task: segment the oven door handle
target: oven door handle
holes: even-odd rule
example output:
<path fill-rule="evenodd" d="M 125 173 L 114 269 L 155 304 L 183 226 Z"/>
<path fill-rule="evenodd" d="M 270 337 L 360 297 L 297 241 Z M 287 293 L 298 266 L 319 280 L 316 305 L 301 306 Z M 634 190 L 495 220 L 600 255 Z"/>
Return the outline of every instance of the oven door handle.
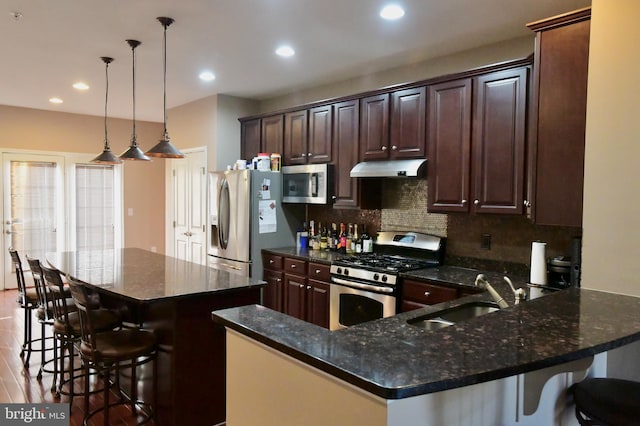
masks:
<path fill-rule="evenodd" d="M 364 290 L 371 291 L 386 293 L 393 293 L 394 289 L 390 287 L 376 286 L 360 283 L 342 279 L 341 278 L 331 277 L 331 281 L 334 283 L 356 288 Z"/>

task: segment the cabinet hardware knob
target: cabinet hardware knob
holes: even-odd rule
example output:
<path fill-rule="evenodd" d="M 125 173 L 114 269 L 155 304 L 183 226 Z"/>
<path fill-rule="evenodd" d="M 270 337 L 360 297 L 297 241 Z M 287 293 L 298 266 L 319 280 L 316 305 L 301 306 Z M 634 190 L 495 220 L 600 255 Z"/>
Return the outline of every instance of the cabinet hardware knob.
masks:
<path fill-rule="evenodd" d="M 427 297 L 431 296 L 430 295 L 430 293 L 431 292 L 428 291 L 424 292 L 424 296 Z"/>
<path fill-rule="evenodd" d="M 307 157 L 311 157 L 312 155 L 312 154 L 310 151 L 307 155 L 309 156 Z"/>
<path fill-rule="evenodd" d="M 338 198 L 334 195 L 333 197 L 332 195 L 332 199 L 335 200 Z"/>
<path fill-rule="evenodd" d="M 392 146 L 392 150 L 397 150 L 397 146 L 393 145 L 395 146 Z"/>
<path fill-rule="evenodd" d="M 273 264 L 274 262 L 273 258 L 272 260 L 271 258 L 269 261 L 270 264 Z"/>
<path fill-rule="evenodd" d="M 304 153 L 301 154 L 302 157 L 306 157 L 306 154 Z"/>
<path fill-rule="evenodd" d="M 316 269 L 315 272 L 316 274 L 320 274 L 321 272 L 321 270 L 320 269 Z"/>
<path fill-rule="evenodd" d="M 293 263 L 291 266 L 292 269 L 295 269 L 296 267 L 295 263 L 294 265 Z"/>
<path fill-rule="evenodd" d="M 467 201 L 468 200 L 465 199 L 461 200 L 461 204 L 463 204 L 463 205 L 467 203 Z"/>
<path fill-rule="evenodd" d="M 281 282 L 282 281 L 279 277 L 278 279 L 277 277 L 276 282 Z"/>
<path fill-rule="evenodd" d="M 525 201 L 523 203 L 525 207 L 529 207 L 531 206 L 531 202 L 527 200 L 523 200 Z"/>
<path fill-rule="evenodd" d="M 305 285 L 301 284 L 300 283 L 299 288 L 304 288 L 304 286 Z"/>
<path fill-rule="evenodd" d="M 310 290 L 311 288 L 311 286 L 307 286 L 307 290 Z"/>
<path fill-rule="evenodd" d="M 381 150 L 384 151 L 388 150 L 387 149 L 387 147 L 386 146 L 382 146 Z"/>
<path fill-rule="evenodd" d="M 479 200 L 475 199 L 477 200 L 474 200 L 474 205 L 479 205 L 480 201 L 479 203 Z"/>

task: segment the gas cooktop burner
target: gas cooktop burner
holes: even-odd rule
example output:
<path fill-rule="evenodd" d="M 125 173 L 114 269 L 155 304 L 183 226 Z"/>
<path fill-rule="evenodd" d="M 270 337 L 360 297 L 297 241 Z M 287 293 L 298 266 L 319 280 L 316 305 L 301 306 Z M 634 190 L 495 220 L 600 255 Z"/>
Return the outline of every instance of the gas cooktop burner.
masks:
<path fill-rule="evenodd" d="M 393 255 L 387 255 L 372 253 L 358 255 L 345 257 L 335 262 L 336 265 L 358 268 L 384 271 L 392 273 L 403 272 L 411 270 L 420 269 L 428 267 L 437 266 L 438 262 L 436 261 L 417 259 Z"/>

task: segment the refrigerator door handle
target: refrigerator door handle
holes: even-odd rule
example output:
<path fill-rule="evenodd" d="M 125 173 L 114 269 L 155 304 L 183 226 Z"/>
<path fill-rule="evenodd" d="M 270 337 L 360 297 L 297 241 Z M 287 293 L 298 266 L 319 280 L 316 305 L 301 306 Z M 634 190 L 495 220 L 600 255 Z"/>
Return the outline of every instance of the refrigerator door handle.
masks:
<path fill-rule="evenodd" d="M 218 200 L 218 234 L 220 247 L 225 250 L 228 245 L 230 218 L 230 201 L 229 186 L 227 180 L 223 178 Z"/>
<path fill-rule="evenodd" d="M 311 197 L 317 197 L 318 193 L 319 178 L 319 174 L 317 173 L 312 173 L 311 176 L 309 183 L 310 186 L 309 191 Z"/>

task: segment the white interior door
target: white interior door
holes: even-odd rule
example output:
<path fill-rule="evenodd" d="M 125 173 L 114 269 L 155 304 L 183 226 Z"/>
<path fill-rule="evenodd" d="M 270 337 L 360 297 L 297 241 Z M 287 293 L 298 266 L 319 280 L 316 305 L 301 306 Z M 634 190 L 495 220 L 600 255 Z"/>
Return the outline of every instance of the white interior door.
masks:
<path fill-rule="evenodd" d="M 9 246 L 18 250 L 23 259 L 25 254 L 42 259 L 46 252 L 63 249 L 65 235 L 64 200 L 64 158 L 59 156 L 12 153 L 2 153 L 3 222 L 3 235 L 4 271 L 3 288 L 17 288 L 17 283 L 8 252 Z M 22 266 L 28 270 L 26 260 Z"/>
<path fill-rule="evenodd" d="M 185 159 L 172 160 L 173 164 L 174 235 L 174 257 L 200 264 L 206 264 L 206 191 L 207 183 L 206 154 L 204 150 L 185 152 Z"/>

